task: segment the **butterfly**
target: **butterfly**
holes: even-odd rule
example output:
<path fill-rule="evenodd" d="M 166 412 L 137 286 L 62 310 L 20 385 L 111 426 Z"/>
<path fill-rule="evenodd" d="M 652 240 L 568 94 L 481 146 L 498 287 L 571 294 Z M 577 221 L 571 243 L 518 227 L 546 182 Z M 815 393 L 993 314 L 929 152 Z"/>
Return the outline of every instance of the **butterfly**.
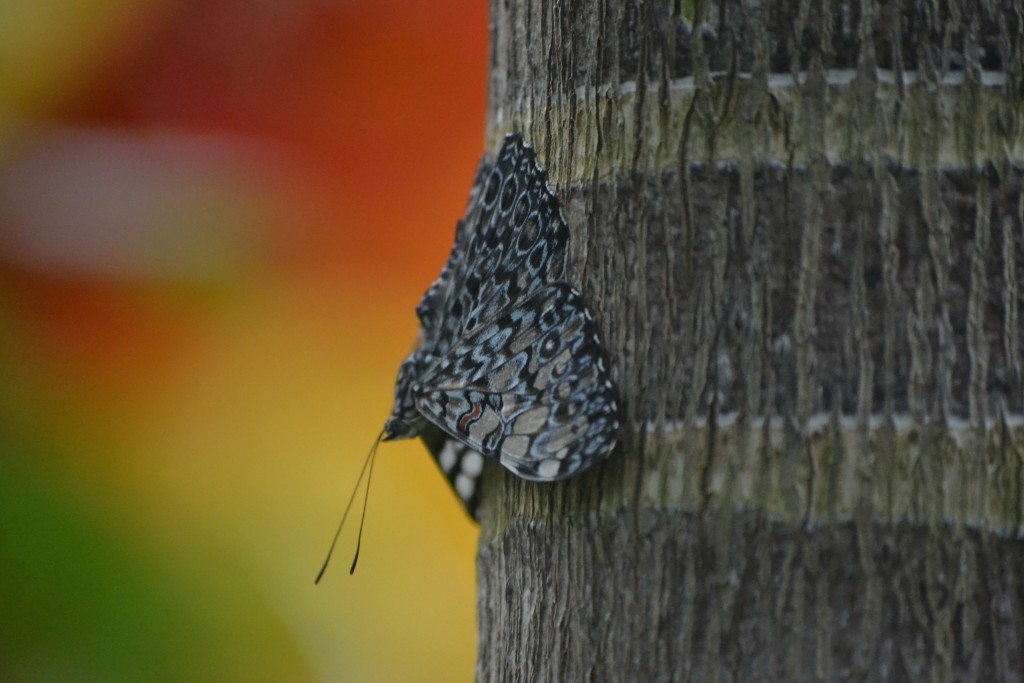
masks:
<path fill-rule="evenodd" d="M 323 576 L 363 478 L 369 471 L 363 507 L 363 521 L 377 447 L 382 440 L 421 437 L 472 519 L 476 519 L 484 461 L 495 461 L 523 479 L 549 483 L 571 477 L 606 459 L 615 446 L 619 423 L 618 397 L 594 319 L 581 294 L 564 280 L 569 233 L 558 202 L 532 149 L 519 133 L 507 136 L 493 164 L 482 161 L 472 188 L 465 218 L 457 223 L 454 245 L 438 279 L 429 288 L 415 310 L 421 325 L 420 344 L 401 364 L 396 382 L 393 410 L 366 459 L 316 582 Z M 361 522 L 351 574 L 358 560 L 363 526 Z"/>
<path fill-rule="evenodd" d="M 507 136 L 493 164 L 481 161 L 464 219 L 457 223 L 454 245 L 441 273 L 415 309 L 421 325 L 421 343 L 401 364 L 396 382 L 393 410 L 384 427 L 384 440 L 421 437 L 471 516 L 476 519 L 484 461 L 495 461 L 523 479 L 548 483 L 569 478 L 605 459 L 615 446 L 619 423 L 618 396 L 593 316 L 580 293 L 563 279 L 570 235 L 558 202 L 537 162 L 535 151 L 516 133 Z"/>

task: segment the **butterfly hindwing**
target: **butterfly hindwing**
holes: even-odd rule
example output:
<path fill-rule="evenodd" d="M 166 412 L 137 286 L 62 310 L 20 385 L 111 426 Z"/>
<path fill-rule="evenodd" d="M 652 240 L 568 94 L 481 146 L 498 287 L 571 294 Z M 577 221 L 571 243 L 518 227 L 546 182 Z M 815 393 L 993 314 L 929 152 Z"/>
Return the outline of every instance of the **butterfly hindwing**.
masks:
<path fill-rule="evenodd" d="M 422 377 L 423 394 L 416 399 L 417 409 L 432 423 L 457 440 L 528 479 L 552 481 L 564 478 L 606 457 L 613 447 L 618 424 L 617 396 L 609 380 L 595 324 L 580 295 L 566 283 L 553 283 L 523 299 L 461 340 Z"/>

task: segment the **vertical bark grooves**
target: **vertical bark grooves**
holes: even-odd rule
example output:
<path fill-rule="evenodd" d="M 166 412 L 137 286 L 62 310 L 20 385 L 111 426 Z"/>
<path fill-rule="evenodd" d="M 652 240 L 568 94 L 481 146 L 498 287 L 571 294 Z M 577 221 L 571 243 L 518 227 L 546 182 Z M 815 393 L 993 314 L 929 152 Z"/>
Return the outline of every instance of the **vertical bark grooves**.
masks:
<path fill-rule="evenodd" d="M 875 541 L 866 548 L 851 523 L 802 532 L 745 512 L 736 516 L 728 539 L 730 575 L 722 576 L 716 562 L 700 559 L 715 557 L 714 518 L 649 512 L 640 513 L 645 542 L 637 545 L 624 525 L 593 526 L 573 520 L 558 520 L 543 530 L 531 525 L 511 525 L 502 541 L 481 548 L 481 561 L 497 568 L 480 576 L 480 589 L 496 593 L 515 608 L 515 620 L 495 622 L 498 612 L 481 612 L 481 627 L 509 633 L 479 673 L 484 680 L 789 680 L 855 678 L 870 680 L 920 680 L 932 672 L 947 672 L 949 680 L 1020 680 L 1024 657 L 1019 646 L 999 634 L 1024 634 L 1024 623 L 1004 597 L 1021 595 L 1022 559 L 1015 540 L 985 539 L 979 532 L 964 532 L 955 544 L 934 544 L 921 528 L 875 526 L 870 535 Z M 994 643 L 994 651 L 964 650 L 964 645 L 978 641 Z M 597 582 L 598 574 L 613 571 L 621 583 Z M 887 576 L 884 582 L 872 582 L 864 569 Z M 520 563 L 530 563 L 534 571 L 517 570 Z M 646 618 L 618 619 L 638 612 Z"/>
<path fill-rule="evenodd" d="M 571 229 L 570 274 L 595 309 L 624 402 L 620 446 L 607 463 L 568 483 L 538 486 L 491 469 L 485 474 L 479 559 L 479 680 L 1024 680 L 1024 372 L 1021 355 L 1024 245 L 1024 11 L 1017 3 L 801 0 L 683 2 L 551 0 L 493 0 L 489 139 L 495 147 L 507 131 L 522 130 L 548 171 Z"/>

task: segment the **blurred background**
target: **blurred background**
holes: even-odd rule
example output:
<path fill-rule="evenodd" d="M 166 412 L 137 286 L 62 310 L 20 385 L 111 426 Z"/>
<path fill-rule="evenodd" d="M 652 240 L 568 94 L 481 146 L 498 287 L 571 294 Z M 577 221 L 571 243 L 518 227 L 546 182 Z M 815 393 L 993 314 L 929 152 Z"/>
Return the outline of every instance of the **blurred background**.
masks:
<path fill-rule="evenodd" d="M 0 0 L 0 681 L 470 681 L 475 667 L 475 529 L 420 443 L 383 444 L 378 454 L 358 570 L 348 576 L 357 525 L 350 522 L 323 582 L 312 584 L 363 461 L 390 409 L 395 372 L 418 332 L 413 308 L 444 262 L 483 148 L 488 47 L 486 3 L 460 0 Z"/>

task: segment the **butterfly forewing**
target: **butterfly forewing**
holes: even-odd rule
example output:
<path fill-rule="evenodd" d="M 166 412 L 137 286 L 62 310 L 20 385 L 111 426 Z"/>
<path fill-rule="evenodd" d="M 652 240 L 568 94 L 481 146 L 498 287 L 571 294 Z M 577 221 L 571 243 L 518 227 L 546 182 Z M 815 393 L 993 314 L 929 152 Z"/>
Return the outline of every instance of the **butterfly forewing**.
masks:
<path fill-rule="evenodd" d="M 465 225 L 463 221 L 458 221 L 454 245 L 440 274 L 437 279 L 426 292 L 417 307 L 416 312 L 421 324 L 422 334 L 426 343 L 434 348 L 445 339 L 450 340 L 456 320 L 446 315 L 446 306 L 453 296 L 453 282 L 460 277 L 464 266 L 463 250 L 461 246 L 465 239 Z"/>
<path fill-rule="evenodd" d="M 559 279 L 563 274 L 568 232 L 555 199 L 547 185 L 546 175 L 537 166 L 534 151 L 523 143 L 520 136 L 509 136 L 493 166 L 483 166 L 478 175 L 478 185 L 473 191 L 465 222 L 467 227 L 460 263 L 454 272 L 450 296 L 445 307 L 445 339 L 440 340 L 438 348 L 450 343 L 516 300 L 534 291 L 544 284 Z"/>

